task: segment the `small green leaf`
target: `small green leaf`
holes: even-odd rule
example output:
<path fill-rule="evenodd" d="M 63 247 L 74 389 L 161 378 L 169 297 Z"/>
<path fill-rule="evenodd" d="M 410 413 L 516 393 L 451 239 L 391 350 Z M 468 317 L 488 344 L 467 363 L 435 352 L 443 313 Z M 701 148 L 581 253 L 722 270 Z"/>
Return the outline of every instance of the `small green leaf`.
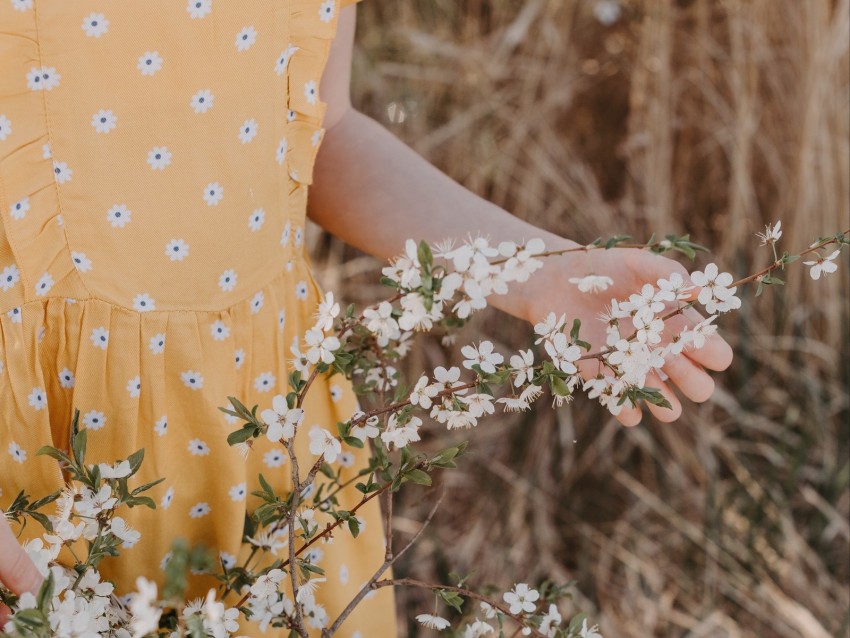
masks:
<path fill-rule="evenodd" d="M 360 532 L 359 520 L 355 517 L 350 517 L 348 520 L 348 527 L 353 537 L 357 538 Z"/>
<path fill-rule="evenodd" d="M 421 470 L 417 469 L 413 469 L 406 473 L 405 476 L 407 479 L 417 484 L 429 486 L 432 484 L 432 480 L 430 476 L 425 472 Z"/>

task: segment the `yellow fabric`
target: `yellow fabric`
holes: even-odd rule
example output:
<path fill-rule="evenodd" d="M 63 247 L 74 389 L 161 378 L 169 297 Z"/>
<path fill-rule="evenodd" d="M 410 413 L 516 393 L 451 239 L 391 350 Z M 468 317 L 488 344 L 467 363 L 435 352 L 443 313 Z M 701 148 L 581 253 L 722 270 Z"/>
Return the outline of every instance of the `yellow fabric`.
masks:
<path fill-rule="evenodd" d="M 258 503 L 251 494 L 260 472 L 284 493 L 291 482 L 284 447 L 260 439 L 246 461 L 225 442 L 236 423 L 218 409 L 234 394 L 249 406 L 270 407 L 273 395 L 286 392 L 291 343 L 310 326 L 320 293 L 304 253 L 303 234 L 306 200 L 326 106 L 316 95 L 341 7 L 332 0 L 211 0 L 127 2 L 0 0 L 0 489 L 0 506 L 7 506 L 21 489 L 38 496 L 61 487 L 57 463 L 35 453 L 44 443 L 66 448 L 72 411 L 77 407 L 89 432 L 88 462 L 111 462 L 144 447 L 145 463 L 135 483 L 166 477 L 151 493 L 159 509 L 135 508 L 121 514 L 143 537 L 120 561 L 104 560 L 101 572 L 115 580 L 120 594 L 132 591 L 137 574 L 162 582 L 162 565 L 173 537 L 181 536 L 215 549 L 228 564 L 247 555 L 240 549 L 244 514 Z M 376 500 L 358 512 L 366 528 L 357 540 L 344 531 L 312 552 L 328 578 L 316 595 L 333 619 L 383 560 L 383 532 Z M 332 431 L 357 408 L 350 386 L 339 377 L 318 380 L 306 403 L 306 417 L 297 442 L 302 468 L 313 458 L 306 446 L 307 430 L 318 423 Z M 392 594 L 386 587 L 359 606 L 340 636 L 395 636 Z M 336 464 L 349 478 L 368 458 L 365 451 L 349 450 Z M 207 575 L 193 578 L 190 594 L 201 596 L 214 581 Z M 256 633 L 244 622 L 239 634 Z M 22 538 L 38 531 L 32 523 Z"/>

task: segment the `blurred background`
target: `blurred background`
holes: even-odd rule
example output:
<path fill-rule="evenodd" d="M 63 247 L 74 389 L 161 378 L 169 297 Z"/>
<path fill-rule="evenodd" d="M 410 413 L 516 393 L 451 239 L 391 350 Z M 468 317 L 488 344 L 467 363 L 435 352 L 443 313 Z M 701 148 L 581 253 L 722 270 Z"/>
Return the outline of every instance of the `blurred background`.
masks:
<path fill-rule="evenodd" d="M 782 219 L 781 249 L 799 251 L 816 237 L 850 228 L 850 0 L 366 0 L 360 4 L 353 90 L 354 103 L 456 180 L 524 219 L 581 242 L 625 232 L 645 241 L 653 233 L 690 233 L 693 240 L 711 247 L 723 268 L 745 276 L 771 261 L 754 234 Z M 850 443 L 848 311 L 850 284 L 845 251 L 838 273 L 814 283 L 798 263 L 786 273 L 787 284 L 755 299 L 753 289 L 742 290 L 743 309 L 717 322 L 738 355 L 708 404 L 687 406 L 680 422 L 665 425 L 647 417 L 637 428 L 625 428 L 584 398 L 555 411 L 544 396 L 531 413 L 492 416 L 473 431 L 450 432 L 432 423 L 427 440 L 433 450 L 467 438 L 472 442 L 460 468 L 440 475 L 446 497 L 432 525 L 396 573 L 450 584 L 449 571 L 474 572 L 472 583 L 507 588 L 514 582 L 575 581 L 575 607 L 561 605 L 564 616 L 587 610 L 606 637 L 821 637 L 850 635 Z M 369 303 L 386 295 L 378 283 L 380 263 L 314 231 L 312 251 L 321 282 L 348 302 Z M 488 309 L 458 336 L 458 345 L 487 337 L 504 353 L 531 345 L 531 327 Z M 416 530 L 433 503 L 425 491 L 413 485 L 398 498 L 396 528 L 400 544 Z M 455 349 L 421 335 L 406 366 L 418 371 L 460 359 Z M 407 636 L 426 636 L 410 619 L 434 608 L 430 591 L 398 591 L 398 610 Z"/>

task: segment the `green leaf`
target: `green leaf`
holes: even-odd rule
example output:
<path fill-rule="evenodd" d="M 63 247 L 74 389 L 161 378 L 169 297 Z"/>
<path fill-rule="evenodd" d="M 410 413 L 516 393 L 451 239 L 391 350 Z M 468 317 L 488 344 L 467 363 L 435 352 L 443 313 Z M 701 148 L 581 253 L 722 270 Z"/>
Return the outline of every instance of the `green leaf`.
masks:
<path fill-rule="evenodd" d="M 348 527 L 353 537 L 357 538 L 360 532 L 359 520 L 355 517 L 350 517 L 348 520 Z"/>
<path fill-rule="evenodd" d="M 83 467 L 87 443 L 87 429 L 82 429 L 73 437 L 73 452 L 74 458 L 78 466 Z"/>
<path fill-rule="evenodd" d="M 405 476 L 407 479 L 417 484 L 429 486 L 432 484 L 432 480 L 430 476 L 425 472 L 421 470 L 417 469 L 413 469 L 406 473 Z"/>
<path fill-rule="evenodd" d="M 348 445 L 352 447 L 359 448 L 365 447 L 363 441 L 356 437 L 351 436 L 347 436 L 343 437 L 343 441 Z"/>
<path fill-rule="evenodd" d="M 42 446 L 36 453 L 36 455 L 44 455 L 49 456 L 67 465 L 71 465 L 72 463 L 71 459 L 63 452 L 52 446 Z"/>
<path fill-rule="evenodd" d="M 430 246 L 426 241 L 423 240 L 418 243 L 417 255 L 421 266 L 428 272 L 430 271 L 430 267 L 433 262 L 433 255 Z"/>
<path fill-rule="evenodd" d="M 164 481 L 166 478 L 161 478 L 154 481 L 145 484 L 134 489 L 130 494 L 134 496 L 150 489 L 156 485 Z"/>
<path fill-rule="evenodd" d="M 49 495 L 32 503 L 28 509 L 31 510 L 37 510 L 46 505 L 56 500 L 60 497 L 62 490 L 57 490 Z"/>
<path fill-rule="evenodd" d="M 42 584 L 37 595 L 36 602 L 37 608 L 43 613 L 47 615 L 55 587 L 55 581 L 51 570 Z"/>
<path fill-rule="evenodd" d="M 439 589 L 435 591 L 446 604 L 455 609 L 460 613 L 462 613 L 462 607 L 464 600 L 459 594 L 453 591 Z"/>
<path fill-rule="evenodd" d="M 130 455 L 127 459 L 130 465 L 131 471 L 129 476 L 134 475 L 138 470 L 143 461 L 144 457 L 144 448 L 143 448 Z"/>
<path fill-rule="evenodd" d="M 249 424 L 235 431 L 228 435 L 227 440 L 229 445 L 233 446 L 246 441 L 254 436 L 258 429 L 253 424 Z"/>
<path fill-rule="evenodd" d="M 571 395 L 571 392 L 568 386 L 564 380 L 558 376 L 552 375 L 550 378 L 550 386 L 553 393 L 557 396 L 566 397 Z"/>
<path fill-rule="evenodd" d="M 575 318 L 570 333 L 571 341 L 576 342 L 579 337 L 579 332 L 581 325 L 581 321 L 577 318 Z"/>

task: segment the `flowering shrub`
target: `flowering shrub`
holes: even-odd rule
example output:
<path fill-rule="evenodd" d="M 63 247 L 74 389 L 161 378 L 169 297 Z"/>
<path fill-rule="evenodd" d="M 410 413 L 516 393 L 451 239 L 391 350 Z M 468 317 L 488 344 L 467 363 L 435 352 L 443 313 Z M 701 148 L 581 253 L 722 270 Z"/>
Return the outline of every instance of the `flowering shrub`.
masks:
<path fill-rule="evenodd" d="M 713 263 L 685 278 L 677 274 L 646 284 L 623 299 L 613 299 L 602 317 L 607 337 L 599 352 L 582 339 L 581 323 L 552 313 L 534 326 L 536 347 L 507 355 L 497 352 L 490 340 L 461 347 L 462 365 L 428 371 L 407 388 L 394 365 L 408 352 L 414 332 L 438 328 L 449 331 L 463 324 L 495 294 L 504 294 L 509 284 L 527 281 L 551 254 L 540 240 L 492 245 L 481 236 L 457 245 L 407 242 L 404 253 L 383 270 L 383 281 L 395 294 L 357 314 L 352 306 L 343 311 L 328 292 L 317 309 L 315 325 L 293 344 L 289 393 L 275 396 L 269 406 L 248 408 L 234 396 L 220 409 L 243 423 L 227 439 L 247 455 L 259 436 L 284 445 L 289 455 L 293 488 L 281 495 L 260 474 L 257 495 L 263 501 L 246 524 L 245 540 L 253 549 L 245 564 L 220 571 L 220 587 L 200 600 L 185 602 L 186 570 L 214 569 L 214 561 L 201 549 L 175 543 L 162 591 L 142 577 L 126 603 L 114 596 L 112 583 L 102 582 L 96 567 L 105 556 L 117 556 L 119 544 L 139 540 L 118 513 L 122 507 L 156 506 L 144 493 L 158 482 L 129 487 L 143 460 L 143 449 L 113 465 L 85 463 L 86 436 L 75 412 L 69 453 L 47 446 L 39 452 L 56 458 L 69 479 L 65 489 L 35 501 L 21 493 L 5 515 L 16 523 L 31 518 L 45 527 L 45 535 L 25 547 L 46 580 L 37 596 L 0 591 L 0 599 L 14 611 L 4 630 L 20 636 L 113 635 L 136 638 L 156 634 L 224 637 L 238 633 L 241 622 L 288 629 L 290 636 L 308 637 L 312 628 L 331 637 L 363 598 L 376 588 L 406 586 L 430 588 L 435 594 L 435 610 L 415 617 L 424 626 L 444 632 L 454 624 L 440 614 L 439 605 L 455 609 L 461 620 L 456 635 L 474 638 L 512 632 L 548 638 L 602 638 L 583 612 L 564 619 L 557 603 L 570 594 L 567 585 L 515 583 L 510 590 L 491 597 L 471 587 L 462 575 L 451 586 L 385 576 L 392 565 L 415 543 L 435 512 L 439 501 L 411 541 L 397 552 L 392 543 L 392 495 L 408 482 L 429 486 L 436 470 L 454 468 L 467 443 L 429 454 L 417 449 L 424 414 L 451 429 L 469 429 L 497 410 L 524 411 L 548 390 L 556 407 L 583 391 L 616 416 L 625 406 L 642 402 L 670 406 L 658 389 L 647 386 L 648 375 L 684 351 L 702 348 L 715 331 L 718 315 L 741 308 L 738 287 L 755 281 L 760 295 L 765 286 L 783 283 L 776 273 L 803 256 L 812 280 L 837 271 L 836 258 L 850 242 L 850 231 L 819 239 L 798 254 L 776 252 L 782 226 L 778 223 L 757 236 L 772 249 L 773 261 L 758 273 L 736 280 Z M 372 499 L 385 497 L 387 557 L 338 617 L 330 619 L 314 595 L 326 580 L 321 568 L 311 562 L 309 548 L 335 534 L 360 534 L 357 510 Z M 293 441 L 304 420 L 303 403 L 316 377 L 340 373 L 351 379 L 367 406 L 343 422 L 313 426 L 308 432 L 310 459 L 296 458 Z M 370 445 L 371 460 L 354 481 L 343 481 L 330 465 L 349 448 Z M 638 246 L 659 253 L 678 250 L 691 258 L 701 248 L 685 237 L 670 237 Z M 602 294 L 614 281 L 591 272 L 568 280 L 585 294 Z M 676 332 L 668 321 L 694 305 L 701 306 L 709 316 Z M 621 236 L 568 250 L 589 251 L 636 245 Z M 340 508 L 336 496 L 343 490 L 356 490 L 362 497 L 350 510 Z M 255 554 L 286 554 L 265 568 L 250 567 Z M 55 563 L 62 547 L 70 548 L 76 560 L 72 570 Z M 595 375 L 580 374 L 579 361 L 597 361 Z M 316 521 L 318 511 L 334 520 L 322 528 Z M 326 479 L 320 489 L 311 489 L 319 472 Z M 55 502 L 56 513 L 48 516 L 39 510 Z"/>

